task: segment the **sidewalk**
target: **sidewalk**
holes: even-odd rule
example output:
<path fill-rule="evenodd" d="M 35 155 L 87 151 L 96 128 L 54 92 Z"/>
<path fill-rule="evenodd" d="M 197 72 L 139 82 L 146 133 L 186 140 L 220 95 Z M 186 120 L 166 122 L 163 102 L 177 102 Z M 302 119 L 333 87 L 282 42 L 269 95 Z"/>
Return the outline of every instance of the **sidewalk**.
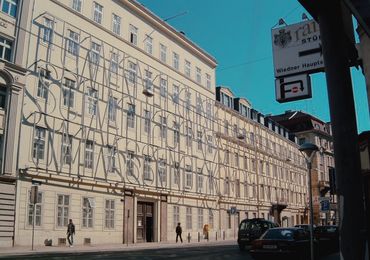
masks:
<path fill-rule="evenodd" d="M 31 250 L 31 246 L 18 246 L 7 248 L 0 248 L 0 258 L 5 256 L 24 255 L 30 255 L 42 253 L 49 254 L 49 253 L 56 254 L 65 253 L 88 252 L 98 252 L 129 251 L 133 251 L 145 249 L 149 249 L 185 247 L 210 246 L 229 245 L 233 245 L 237 246 L 236 239 L 228 240 L 209 241 L 203 240 L 200 242 L 195 241 L 188 243 L 185 239 L 183 243 L 167 242 L 138 243 L 134 244 L 115 244 L 93 245 L 77 245 L 73 247 L 65 246 L 35 246 L 33 251 Z"/>

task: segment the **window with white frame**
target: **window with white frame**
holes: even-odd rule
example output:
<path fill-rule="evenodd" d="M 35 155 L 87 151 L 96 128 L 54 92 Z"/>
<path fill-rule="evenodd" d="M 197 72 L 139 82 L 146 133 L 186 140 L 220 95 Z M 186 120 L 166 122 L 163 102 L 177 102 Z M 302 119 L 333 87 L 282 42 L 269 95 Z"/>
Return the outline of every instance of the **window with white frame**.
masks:
<path fill-rule="evenodd" d="M 3 12 L 15 18 L 17 14 L 17 12 L 18 0 L 3 0 L 1 1 L 0 2 L 1 8 L 2 12 Z"/>
<path fill-rule="evenodd" d="M 198 67 L 196 67 L 196 82 L 200 84 L 201 84 L 201 69 Z"/>
<path fill-rule="evenodd" d="M 174 184 L 178 186 L 180 185 L 180 164 L 177 162 L 175 162 L 174 165 L 173 170 L 174 168 Z"/>
<path fill-rule="evenodd" d="M 251 161 L 252 171 L 255 172 L 256 172 L 256 164 L 255 159 L 252 158 Z"/>
<path fill-rule="evenodd" d="M 108 171 L 110 172 L 114 172 L 116 168 L 116 162 L 117 152 L 117 148 L 114 146 L 108 145 L 107 150 L 107 163 Z"/>
<path fill-rule="evenodd" d="M 167 80 L 163 78 L 161 78 L 160 81 L 160 94 L 162 97 L 166 97 L 167 89 Z"/>
<path fill-rule="evenodd" d="M 189 110 L 191 106 L 191 93 L 188 89 L 186 92 L 186 106 L 187 110 Z"/>
<path fill-rule="evenodd" d="M 179 54 L 178 54 L 174 52 L 173 53 L 173 68 L 176 68 L 174 69 L 179 70 Z"/>
<path fill-rule="evenodd" d="M 152 72 L 148 71 L 150 70 L 145 70 L 144 88 L 150 91 L 154 90 L 153 89 L 152 76 Z"/>
<path fill-rule="evenodd" d="M 174 122 L 173 127 L 173 131 L 174 143 L 175 145 L 180 143 L 180 139 L 179 124 L 176 122 Z"/>
<path fill-rule="evenodd" d="M 213 118 L 212 111 L 212 104 L 211 102 L 207 102 L 206 105 L 206 111 L 207 117 L 208 119 L 212 119 Z"/>
<path fill-rule="evenodd" d="M 239 157 L 238 153 L 235 153 L 234 155 L 235 167 L 239 168 Z"/>
<path fill-rule="evenodd" d="M 186 165 L 185 170 L 185 184 L 186 188 L 189 188 L 189 190 L 192 186 L 192 170 L 190 165 Z"/>
<path fill-rule="evenodd" d="M 84 162 L 85 168 L 91 169 L 93 168 L 94 158 L 94 142 L 90 140 L 86 140 L 85 145 L 85 158 Z"/>
<path fill-rule="evenodd" d="M 132 62 L 128 62 L 128 82 L 131 84 L 135 84 L 136 82 L 137 70 L 137 66 L 136 64 Z"/>
<path fill-rule="evenodd" d="M 225 163 L 228 164 L 229 164 L 230 160 L 230 153 L 227 149 L 225 152 Z"/>
<path fill-rule="evenodd" d="M 72 135 L 64 134 L 62 136 L 62 164 L 65 165 L 71 165 L 72 161 L 72 143 L 73 137 Z"/>
<path fill-rule="evenodd" d="M 180 103 L 179 102 L 179 86 L 174 84 L 173 85 L 173 102 L 176 104 Z"/>
<path fill-rule="evenodd" d="M 35 226 L 36 226 L 40 227 L 42 224 L 43 198 L 43 193 L 38 191 L 36 203 L 34 208 L 32 203 L 30 203 L 31 201 L 31 191 L 29 191 L 28 196 L 29 200 L 28 201 L 28 213 L 27 215 L 28 219 L 27 224 L 30 226 L 32 226 L 34 220 Z"/>
<path fill-rule="evenodd" d="M 82 227 L 85 228 L 93 228 L 93 222 L 94 210 L 95 202 L 93 198 L 83 197 L 82 210 Z"/>
<path fill-rule="evenodd" d="M 208 171 L 209 179 L 209 190 L 210 194 L 213 194 L 214 191 L 215 179 L 213 171 L 209 169 Z"/>
<path fill-rule="evenodd" d="M 198 229 L 203 229 L 203 223 L 204 219 L 203 212 L 203 208 L 198 208 Z"/>
<path fill-rule="evenodd" d="M 150 180 L 152 179 L 151 175 L 152 177 L 151 170 L 151 157 L 147 155 L 144 155 L 144 163 L 143 167 L 144 175 L 144 180 Z"/>
<path fill-rule="evenodd" d="M 196 101 L 196 110 L 198 114 L 201 114 L 203 110 L 202 106 L 203 100 L 202 102 L 202 98 L 199 94 L 199 96 L 197 96 Z"/>
<path fill-rule="evenodd" d="M 160 116 L 160 134 L 161 138 L 166 138 L 167 134 L 167 118 L 163 116 Z"/>
<path fill-rule="evenodd" d="M 192 146 L 192 130 L 191 126 L 187 126 L 186 129 L 186 145 L 190 147 Z"/>
<path fill-rule="evenodd" d="M 113 97 L 114 96 L 109 96 L 108 103 L 108 118 L 109 122 L 116 122 L 117 114 L 117 106 L 118 102 L 117 98 Z"/>
<path fill-rule="evenodd" d="M 161 44 L 160 45 L 160 60 L 165 63 L 166 63 L 167 55 L 167 47 L 165 45 Z"/>
<path fill-rule="evenodd" d="M 224 134 L 227 135 L 228 135 L 229 123 L 226 119 L 224 122 Z"/>
<path fill-rule="evenodd" d="M 203 190 L 203 177 L 202 168 L 197 168 L 197 192 L 202 192 Z"/>
<path fill-rule="evenodd" d="M 48 89 L 50 82 L 48 81 L 50 78 L 50 71 L 40 68 L 38 85 L 37 88 L 37 95 L 38 97 L 44 99 L 46 102 L 48 99 Z"/>
<path fill-rule="evenodd" d="M 235 195 L 238 199 L 240 196 L 240 181 L 241 180 L 237 179 L 235 181 Z"/>
<path fill-rule="evenodd" d="M 94 116 L 95 116 L 97 112 L 98 94 L 97 90 L 90 87 L 89 86 L 86 90 L 86 101 L 87 111 L 89 115 Z"/>
<path fill-rule="evenodd" d="M 173 226 L 175 229 L 177 225 L 180 221 L 180 210 L 179 206 L 173 206 Z"/>
<path fill-rule="evenodd" d="M 130 24 L 129 27 L 130 39 L 130 43 L 135 44 L 133 45 L 137 45 L 138 30 L 137 27 L 134 26 Z"/>
<path fill-rule="evenodd" d="M 145 42 L 145 51 L 150 54 L 153 54 L 153 38 L 148 35 L 146 35 Z"/>
<path fill-rule="evenodd" d="M 201 131 L 197 131 L 197 146 L 198 150 L 202 150 L 202 133 Z"/>
<path fill-rule="evenodd" d="M 187 77 L 191 77 L 191 65 L 190 61 L 186 60 L 185 59 L 185 63 L 184 70 L 185 74 Z"/>
<path fill-rule="evenodd" d="M 214 225 L 214 214 L 212 210 L 213 209 L 209 209 L 209 222 L 208 220 L 209 228 L 212 229 L 213 229 Z"/>
<path fill-rule="evenodd" d="M 0 37 L 0 59 L 6 60 L 7 61 L 11 61 L 12 53 L 12 41 L 9 40 L 2 37 Z"/>
<path fill-rule="evenodd" d="M 118 35 L 122 34 L 121 33 L 121 17 L 113 13 L 112 16 L 112 29 L 113 33 L 117 34 Z"/>
<path fill-rule="evenodd" d="M 186 207 L 186 229 L 188 230 L 192 230 L 192 208 L 190 207 Z"/>
<path fill-rule="evenodd" d="M 98 23 L 101 24 L 102 22 L 103 10 L 103 6 L 99 4 L 96 2 L 94 2 L 94 7 L 93 20 Z"/>
<path fill-rule="evenodd" d="M 167 180 L 166 167 L 166 161 L 163 159 L 159 159 L 158 166 L 158 174 L 159 180 L 162 186 L 166 184 Z"/>
<path fill-rule="evenodd" d="M 108 229 L 114 229 L 115 225 L 115 200 L 111 199 L 106 199 L 105 202 L 105 228 Z"/>
<path fill-rule="evenodd" d="M 151 115 L 150 111 L 146 110 L 144 110 L 144 131 L 145 133 L 150 134 L 151 128 Z"/>
<path fill-rule="evenodd" d="M 52 43 L 53 33 L 53 28 L 54 24 L 53 20 L 50 19 L 46 17 L 44 17 L 44 23 L 43 32 L 42 41 L 47 44 Z"/>
<path fill-rule="evenodd" d="M 228 196 L 230 195 L 230 184 L 229 177 L 225 177 L 224 184 L 224 194 Z"/>
<path fill-rule="evenodd" d="M 206 74 L 206 87 L 209 89 L 211 89 L 211 76 L 208 74 Z"/>
<path fill-rule="evenodd" d="M 79 34 L 71 30 L 68 30 L 67 48 L 68 53 L 73 54 L 71 55 L 78 56 L 79 54 Z"/>
<path fill-rule="evenodd" d="M 208 139 L 207 137 L 208 141 L 208 153 L 212 153 L 213 151 L 213 140 L 211 135 L 208 135 Z"/>
<path fill-rule="evenodd" d="M 75 11 L 80 12 L 81 12 L 82 8 L 82 0 L 72 0 L 72 7 Z"/>
<path fill-rule="evenodd" d="M 62 87 L 63 97 L 63 104 L 65 107 L 74 108 L 74 102 L 75 94 L 76 82 L 73 80 L 66 78 L 64 78 L 64 82 Z"/>
<path fill-rule="evenodd" d="M 37 160 L 37 161 L 42 160 L 44 160 L 45 144 L 45 139 L 46 131 L 44 128 L 40 127 L 35 127 L 34 130 L 33 149 L 33 153 L 32 151 L 33 157 L 33 158 Z"/>
<path fill-rule="evenodd" d="M 98 44 L 94 42 L 91 42 L 91 47 L 90 58 L 90 62 L 93 64 L 98 65 L 100 60 L 100 55 L 101 45 Z"/>
<path fill-rule="evenodd" d="M 110 72 L 114 74 L 118 74 L 119 64 L 119 57 L 118 53 L 112 52 L 111 55 L 110 68 Z"/>
<path fill-rule="evenodd" d="M 70 195 L 59 194 L 58 196 L 57 194 L 57 226 L 60 227 L 67 227 L 68 225 L 69 216 L 70 208 Z"/>
<path fill-rule="evenodd" d="M 134 128 L 135 126 L 135 105 L 131 104 L 128 104 L 127 117 L 127 126 L 130 128 Z"/>
<path fill-rule="evenodd" d="M 127 172 L 127 176 L 134 176 L 134 152 L 132 151 L 128 151 L 127 154 L 126 166 Z"/>
<path fill-rule="evenodd" d="M 248 160 L 247 156 L 244 156 L 243 161 L 244 161 L 243 165 L 244 163 L 244 169 L 248 169 Z"/>

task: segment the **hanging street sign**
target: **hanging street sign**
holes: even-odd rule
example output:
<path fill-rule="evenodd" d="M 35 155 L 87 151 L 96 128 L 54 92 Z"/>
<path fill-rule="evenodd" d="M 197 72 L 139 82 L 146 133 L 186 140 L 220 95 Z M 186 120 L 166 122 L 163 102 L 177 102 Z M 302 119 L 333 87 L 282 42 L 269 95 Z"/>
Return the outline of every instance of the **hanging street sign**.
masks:
<path fill-rule="evenodd" d="M 312 73 L 314 72 L 323 71 L 324 67 L 324 63 L 322 53 L 319 25 L 313 20 L 306 21 L 283 27 L 272 29 L 273 58 L 274 64 L 274 74 L 276 78 L 291 75 Z"/>
<path fill-rule="evenodd" d="M 281 103 L 297 100 L 304 99 L 312 97 L 310 77 L 306 74 L 301 74 L 303 75 L 298 75 L 294 76 L 279 78 L 275 80 L 276 100 Z"/>

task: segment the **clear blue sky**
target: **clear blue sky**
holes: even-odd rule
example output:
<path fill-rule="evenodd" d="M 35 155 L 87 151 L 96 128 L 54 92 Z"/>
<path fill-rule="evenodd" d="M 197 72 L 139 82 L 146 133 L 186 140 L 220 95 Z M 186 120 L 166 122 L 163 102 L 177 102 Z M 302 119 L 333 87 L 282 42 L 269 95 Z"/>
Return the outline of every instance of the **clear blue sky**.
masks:
<path fill-rule="evenodd" d="M 319 73 L 312 75 L 312 86 L 313 98 L 309 99 L 281 104 L 275 100 L 271 37 L 271 29 L 280 18 L 284 18 L 287 23 L 291 24 L 301 21 L 301 15 L 305 11 L 296 0 L 265 0 L 259 1 L 252 0 L 138 0 L 157 15 L 164 19 L 186 11 L 187 14 L 167 21 L 179 31 L 184 31 L 189 38 L 217 59 L 218 65 L 216 72 L 216 85 L 230 86 L 236 96 L 247 98 L 252 104 L 254 108 L 265 114 L 275 114 L 282 113 L 286 110 L 301 110 L 312 114 L 324 121 L 330 121 L 326 83 L 324 73 Z M 353 85 L 355 96 L 358 128 L 360 132 L 370 129 L 369 114 L 365 83 L 361 71 L 352 68 Z"/>

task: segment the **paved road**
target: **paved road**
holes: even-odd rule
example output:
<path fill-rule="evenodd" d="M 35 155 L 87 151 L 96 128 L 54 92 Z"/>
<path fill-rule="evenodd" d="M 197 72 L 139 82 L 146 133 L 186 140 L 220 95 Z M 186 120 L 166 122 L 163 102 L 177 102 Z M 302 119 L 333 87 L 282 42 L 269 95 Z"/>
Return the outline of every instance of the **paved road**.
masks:
<path fill-rule="evenodd" d="M 247 251 L 241 253 L 237 245 L 206 246 L 198 247 L 182 247 L 179 244 L 179 247 L 166 249 L 165 248 L 157 249 L 147 249 L 136 251 L 106 252 L 69 253 L 57 254 L 39 254 L 24 256 L 16 256 L 0 257 L 0 259 L 43 259 L 58 260 L 67 259 L 65 260 L 86 259 L 90 260 L 99 259 L 129 259 L 127 260 L 136 259 L 146 260 L 153 259 L 174 259 L 211 260 L 231 259 L 236 260 L 240 259 L 247 260 L 252 260 L 252 258 Z"/>

